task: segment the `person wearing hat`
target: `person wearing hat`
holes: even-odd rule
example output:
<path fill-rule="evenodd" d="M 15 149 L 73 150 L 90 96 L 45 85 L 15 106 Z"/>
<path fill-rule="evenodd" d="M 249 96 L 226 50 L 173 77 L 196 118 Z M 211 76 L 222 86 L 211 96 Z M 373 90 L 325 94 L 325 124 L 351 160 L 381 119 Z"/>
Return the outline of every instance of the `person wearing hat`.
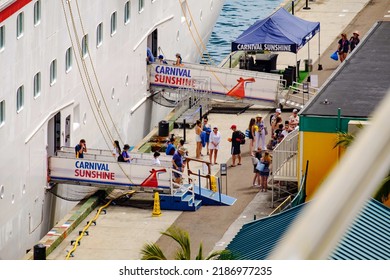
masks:
<path fill-rule="evenodd" d="M 236 159 L 238 159 L 238 161 L 237 165 L 241 165 L 241 156 L 240 145 L 241 145 L 239 137 L 239 130 L 238 132 L 237 127 L 234 123 L 232 126 L 231 124 L 232 136 L 230 140 L 232 144 L 231 146 L 232 162 L 231 167 L 235 167 L 236 165 Z"/>
<path fill-rule="evenodd" d="M 164 58 L 164 56 L 160 54 L 158 57 L 160 65 L 161 64 L 169 64 L 167 62 Z"/>
<path fill-rule="evenodd" d="M 267 134 L 267 129 L 264 123 L 264 122 L 263 118 L 261 114 L 257 114 L 256 117 L 256 125 L 258 128 L 255 135 L 256 142 L 255 147 L 256 151 L 262 150 L 266 150 L 266 142 L 265 137 L 268 133 Z"/>
<path fill-rule="evenodd" d="M 183 171 L 184 173 L 184 166 L 185 168 L 184 161 L 184 156 L 186 152 L 186 150 L 184 147 L 180 147 L 175 153 L 172 158 L 172 165 L 173 169 L 178 171 L 182 173 L 173 172 L 174 182 L 178 184 L 181 184 L 182 176 Z"/>
<path fill-rule="evenodd" d="M 128 153 L 128 152 L 130 148 L 131 147 L 127 144 L 125 144 L 123 148 L 122 154 L 121 154 L 123 158 L 123 161 L 126 162 L 131 163 L 131 158 L 129 154 Z"/>
<path fill-rule="evenodd" d="M 221 136 L 217 126 L 214 126 L 212 132 L 210 133 L 209 146 L 209 159 L 211 164 L 218 164 L 217 161 L 217 157 L 219 146 L 221 140 Z M 214 158 L 214 163 L 213 161 Z"/>
<path fill-rule="evenodd" d="M 338 51 L 340 62 L 343 62 L 346 58 L 350 48 L 350 42 L 347 38 L 347 35 L 344 33 L 341 34 L 341 38 L 338 42 Z"/>
<path fill-rule="evenodd" d="M 278 123 L 282 122 L 281 114 L 281 110 L 282 109 L 278 108 L 275 110 L 275 114 L 272 115 L 270 119 L 271 131 L 271 135 L 274 135 L 274 133 L 278 126 Z"/>
<path fill-rule="evenodd" d="M 297 109 L 293 109 L 292 115 L 290 115 L 289 120 L 289 131 L 293 131 L 298 125 L 299 127 L 299 120 L 298 111 Z"/>
<path fill-rule="evenodd" d="M 358 45 L 360 41 L 359 37 L 359 33 L 358 31 L 354 31 L 352 36 L 349 41 L 350 43 L 350 52 L 352 52 L 354 48 Z"/>

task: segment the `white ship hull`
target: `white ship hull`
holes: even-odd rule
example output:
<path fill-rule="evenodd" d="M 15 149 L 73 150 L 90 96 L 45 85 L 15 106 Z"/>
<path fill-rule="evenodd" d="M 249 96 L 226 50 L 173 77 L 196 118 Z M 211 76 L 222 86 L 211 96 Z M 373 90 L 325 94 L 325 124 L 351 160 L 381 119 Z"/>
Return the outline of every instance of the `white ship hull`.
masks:
<path fill-rule="evenodd" d="M 112 139 L 117 139 L 134 146 L 170 111 L 145 98 L 148 94 L 148 81 L 146 65 L 146 48 L 148 47 L 170 59 L 178 52 L 182 53 L 183 61 L 196 62 L 200 60 L 202 49 L 206 44 L 223 5 L 223 0 L 198 1 L 194 0 L 158 0 L 130 1 L 130 18 L 125 24 L 125 0 L 73 0 L 68 3 L 64 0 L 41 0 L 39 21 L 33 23 L 37 15 L 34 11 L 37 1 L 23 0 L 2 0 L 0 4 L 0 37 L 0 94 L 0 259 L 20 259 L 58 221 L 76 204 L 56 197 L 47 191 L 47 159 L 61 146 L 75 146 L 81 138 L 87 139 L 87 147 L 102 149 L 112 149 Z M 81 60 L 77 45 L 81 43 L 84 34 L 88 34 L 88 56 Z M 69 46 L 75 49 L 70 69 L 66 70 L 66 53 Z M 50 83 L 52 60 L 57 60 L 55 83 Z M 97 47 L 97 26 L 102 23 L 102 43 Z M 61 195 L 68 198 L 75 197 L 74 189 L 70 186 Z M 113 12 L 117 12 L 115 33 L 111 34 L 111 20 Z M 34 90 L 34 78 L 40 72 L 40 92 Z M 23 12 L 23 29 L 16 24 Z M 144 3 L 143 9 L 139 12 L 139 1 Z M 22 32 L 17 39 L 17 30 Z"/>

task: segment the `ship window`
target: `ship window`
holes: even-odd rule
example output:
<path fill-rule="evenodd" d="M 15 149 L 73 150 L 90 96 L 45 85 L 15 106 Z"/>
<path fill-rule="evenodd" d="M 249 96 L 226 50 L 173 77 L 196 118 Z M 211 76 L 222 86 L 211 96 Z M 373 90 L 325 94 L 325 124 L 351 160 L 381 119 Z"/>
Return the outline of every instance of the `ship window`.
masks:
<path fill-rule="evenodd" d="M 97 48 L 101 46 L 103 41 L 103 23 L 101 23 L 97 26 L 96 35 L 96 44 Z"/>
<path fill-rule="evenodd" d="M 41 73 L 39 72 L 34 76 L 33 89 L 33 97 L 36 98 L 40 95 L 41 91 Z"/>
<path fill-rule="evenodd" d="M 82 55 L 84 59 L 88 54 L 88 34 L 86 34 L 82 39 Z"/>
<path fill-rule="evenodd" d="M 130 1 L 128 1 L 125 3 L 124 10 L 124 24 L 128 24 L 130 21 Z"/>
<path fill-rule="evenodd" d="M 70 72 L 71 68 L 72 70 L 73 56 L 72 47 L 69 47 L 66 52 L 65 61 L 65 69 L 66 73 Z"/>
<path fill-rule="evenodd" d="M 111 26 L 110 33 L 112 37 L 116 32 L 117 28 L 117 12 L 114 12 L 111 16 Z"/>
<path fill-rule="evenodd" d="M 24 14 L 22 11 L 17 17 L 17 30 L 16 28 L 17 33 L 17 37 L 18 39 L 22 37 L 23 36 L 24 28 Z"/>
<path fill-rule="evenodd" d="M 41 1 L 39 0 L 35 2 L 34 7 L 34 26 L 36 26 L 40 23 L 41 17 Z"/>
<path fill-rule="evenodd" d="M 0 126 L 2 126 L 4 124 L 5 120 L 5 102 L 3 99 L 0 103 Z"/>
<path fill-rule="evenodd" d="M 57 63 L 56 59 L 52 61 L 50 65 L 50 84 L 51 86 L 55 84 L 56 83 L 57 75 Z"/>
<path fill-rule="evenodd" d="M 144 8 L 144 3 L 145 5 L 144 0 L 139 0 L 139 4 L 138 11 L 140 14 L 142 12 Z"/>
<path fill-rule="evenodd" d="M 5 44 L 5 26 L 1 26 L 0 29 L 0 50 L 1 52 L 4 48 Z"/>
<path fill-rule="evenodd" d="M 24 104 L 24 86 L 20 86 L 17 91 L 17 110 L 18 114 L 23 108 Z"/>

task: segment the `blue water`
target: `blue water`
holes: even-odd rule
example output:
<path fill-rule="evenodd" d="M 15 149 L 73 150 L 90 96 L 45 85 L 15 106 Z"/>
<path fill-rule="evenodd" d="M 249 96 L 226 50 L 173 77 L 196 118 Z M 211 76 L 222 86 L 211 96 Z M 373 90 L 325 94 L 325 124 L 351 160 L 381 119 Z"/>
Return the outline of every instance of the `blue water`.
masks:
<path fill-rule="evenodd" d="M 214 62 L 214 64 L 219 64 L 225 57 L 229 55 L 231 46 L 231 42 L 235 40 L 238 36 L 256 21 L 267 17 L 285 0 L 226 0 L 223 8 L 215 26 L 207 46 L 207 51 Z M 208 58 L 207 53 L 205 53 L 205 57 Z"/>

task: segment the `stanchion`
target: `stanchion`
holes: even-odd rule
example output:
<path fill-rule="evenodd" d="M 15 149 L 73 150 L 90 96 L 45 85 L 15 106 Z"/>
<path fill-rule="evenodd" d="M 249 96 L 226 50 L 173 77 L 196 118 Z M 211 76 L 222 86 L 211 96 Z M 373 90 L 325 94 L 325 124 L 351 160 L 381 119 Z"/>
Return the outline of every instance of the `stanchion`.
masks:
<path fill-rule="evenodd" d="M 294 14 L 294 8 L 295 4 L 294 0 L 293 0 L 291 4 L 292 5 L 291 8 L 291 12 L 293 16 Z"/>
<path fill-rule="evenodd" d="M 35 244 L 33 248 L 33 259 L 36 260 L 46 260 L 46 246 L 43 244 Z"/>
<path fill-rule="evenodd" d="M 312 9 L 308 6 L 308 0 L 306 0 L 306 6 L 302 8 L 306 10 Z"/>
<path fill-rule="evenodd" d="M 184 117 L 183 122 L 183 134 L 184 144 L 186 141 L 186 120 Z"/>

